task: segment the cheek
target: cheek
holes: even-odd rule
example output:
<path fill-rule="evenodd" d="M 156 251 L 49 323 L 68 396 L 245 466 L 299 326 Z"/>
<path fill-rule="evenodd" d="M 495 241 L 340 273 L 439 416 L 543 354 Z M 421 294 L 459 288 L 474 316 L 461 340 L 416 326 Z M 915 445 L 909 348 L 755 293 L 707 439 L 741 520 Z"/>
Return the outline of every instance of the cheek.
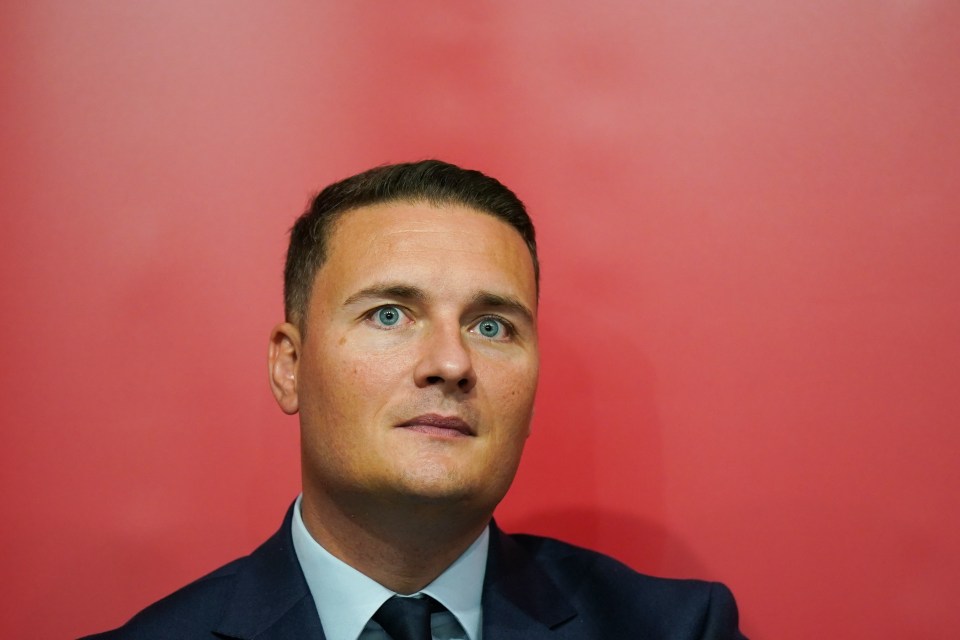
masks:
<path fill-rule="evenodd" d="M 323 381 L 313 404 L 319 414 L 349 432 L 361 424 L 374 424 L 380 421 L 383 412 L 390 407 L 398 391 L 403 388 L 403 359 L 395 353 L 385 353 L 375 350 L 359 352 L 355 349 L 346 347 L 338 350 L 338 357 L 326 360 L 324 368 L 317 372 Z"/>
<path fill-rule="evenodd" d="M 508 427 L 507 432 L 503 435 L 514 438 L 521 434 L 525 438 L 529 431 L 529 423 L 537 387 L 537 366 L 525 363 L 515 365 L 505 372 L 502 366 L 494 368 L 488 374 L 491 384 L 488 395 L 494 409 L 499 416 L 501 423 Z"/>
<path fill-rule="evenodd" d="M 340 426 L 354 422 L 364 413 L 365 405 L 371 398 L 371 390 L 382 384 L 381 373 L 370 354 L 358 354 L 349 340 L 342 338 L 326 343 L 308 354 L 301 363 L 299 385 L 301 404 L 301 419 L 306 418 L 310 425 L 323 426 L 325 431 L 335 433 Z"/>
<path fill-rule="evenodd" d="M 392 388 L 396 388 L 401 379 L 403 373 L 407 368 L 406 363 L 409 357 L 398 350 L 382 350 L 372 349 L 348 354 L 339 360 L 340 364 L 339 375 L 348 379 L 350 387 L 355 396 L 359 390 L 369 393 L 385 392 Z"/>
<path fill-rule="evenodd" d="M 355 336 L 345 334 L 330 342 L 315 355 L 313 366 L 315 374 L 326 382 L 328 387 L 354 389 L 375 387 L 382 384 L 396 369 L 398 363 L 401 359 L 396 349 L 372 339 L 359 339 Z"/>
<path fill-rule="evenodd" d="M 537 359 L 517 362 L 511 370 L 510 375 L 504 377 L 511 389 L 511 396 L 519 402 L 532 402 L 536 392 L 538 381 L 539 364 Z"/>

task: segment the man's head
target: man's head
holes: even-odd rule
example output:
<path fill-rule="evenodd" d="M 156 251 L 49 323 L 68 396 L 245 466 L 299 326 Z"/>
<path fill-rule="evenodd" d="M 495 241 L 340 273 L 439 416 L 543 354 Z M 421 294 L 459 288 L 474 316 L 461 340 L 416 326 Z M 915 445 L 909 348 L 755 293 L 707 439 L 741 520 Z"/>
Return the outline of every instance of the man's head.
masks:
<path fill-rule="evenodd" d="M 326 187 L 314 198 L 309 207 L 298 219 L 292 229 L 284 274 L 284 299 L 286 320 L 305 329 L 304 318 L 317 272 L 327 258 L 329 237 L 338 219 L 346 212 L 362 207 L 391 202 L 423 202 L 435 205 L 448 204 L 465 206 L 501 219 L 517 230 L 528 247 L 533 263 L 536 280 L 539 284 L 539 267 L 534 228 L 523 204 L 512 191 L 495 179 L 474 170 L 468 170 L 437 160 L 381 166 L 347 178 Z"/>
<path fill-rule="evenodd" d="M 409 502 L 454 505 L 480 513 L 494 509 L 514 477 L 529 427 L 538 374 L 537 315 L 537 275 L 533 229 L 521 203 L 505 187 L 481 174 L 434 161 L 376 169 L 324 189 L 293 232 L 287 266 L 287 321 L 274 329 L 270 347 L 270 375 L 274 393 L 283 411 L 300 414 L 304 502 L 373 507 Z"/>

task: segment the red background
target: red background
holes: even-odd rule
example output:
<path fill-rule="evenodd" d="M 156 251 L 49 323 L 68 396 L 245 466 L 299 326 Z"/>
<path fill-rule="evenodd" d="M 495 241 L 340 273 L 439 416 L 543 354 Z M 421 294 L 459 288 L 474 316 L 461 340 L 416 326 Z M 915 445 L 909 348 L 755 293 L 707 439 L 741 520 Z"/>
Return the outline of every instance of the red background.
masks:
<path fill-rule="evenodd" d="M 498 515 L 504 527 L 550 534 L 607 551 L 646 573 L 724 580 L 739 598 L 743 629 L 754 638 L 955 638 L 960 636 L 960 512 L 957 508 L 960 362 L 960 5 L 953 1 L 783 1 L 521 3 L 61 2 L 4 3 L 0 17 L 2 92 L 2 499 L 2 638 L 63 638 L 115 626 L 154 599 L 253 547 L 275 529 L 298 488 L 297 422 L 278 411 L 266 385 L 266 338 L 281 313 L 281 270 L 287 229 L 315 189 L 380 162 L 439 157 L 490 172 L 524 197 L 538 226 L 544 267 L 541 328 L 544 371 L 532 438 L 518 480 Z"/>

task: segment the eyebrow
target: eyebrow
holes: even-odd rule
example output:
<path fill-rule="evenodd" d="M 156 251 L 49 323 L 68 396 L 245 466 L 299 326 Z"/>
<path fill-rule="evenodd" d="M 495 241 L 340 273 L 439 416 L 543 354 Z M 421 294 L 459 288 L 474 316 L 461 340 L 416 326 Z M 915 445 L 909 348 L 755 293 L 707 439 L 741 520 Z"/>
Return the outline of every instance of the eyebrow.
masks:
<path fill-rule="evenodd" d="M 391 283 L 372 285 L 351 295 L 344 301 L 343 306 L 347 306 L 364 300 L 390 298 L 404 300 L 424 301 L 427 297 L 425 291 L 418 287 L 407 285 Z"/>
<path fill-rule="evenodd" d="M 424 290 L 416 286 L 397 283 L 384 283 L 367 287 L 351 295 L 344 301 L 343 306 L 348 306 L 366 300 L 392 299 L 417 301 L 422 302 L 427 300 L 428 296 Z M 521 315 L 528 322 L 533 323 L 533 313 L 529 308 L 513 296 L 502 295 L 487 291 L 479 291 L 471 299 L 472 305 L 484 308 L 505 309 Z"/>
<path fill-rule="evenodd" d="M 474 305 L 486 308 L 499 308 L 512 311 L 524 317 L 528 322 L 533 323 L 533 315 L 530 309 L 517 299 L 511 296 L 505 296 L 484 291 L 475 294 L 472 301 Z"/>

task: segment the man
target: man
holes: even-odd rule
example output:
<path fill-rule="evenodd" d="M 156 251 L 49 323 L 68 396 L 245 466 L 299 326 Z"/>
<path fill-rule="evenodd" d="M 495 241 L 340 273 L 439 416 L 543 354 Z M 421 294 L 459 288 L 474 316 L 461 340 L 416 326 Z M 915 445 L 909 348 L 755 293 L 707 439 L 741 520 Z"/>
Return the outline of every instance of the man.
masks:
<path fill-rule="evenodd" d="M 537 312 L 539 272 L 533 226 L 517 196 L 493 178 L 437 161 L 380 167 L 329 186 L 321 192 L 293 227 L 285 272 L 285 322 L 274 328 L 270 340 L 268 378 L 282 411 L 301 416 L 302 491 L 277 534 L 249 556 L 233 562 L 142 611 L 125 626 L 100 638 L 226 638 L 427 639 L 739 638 L 736 607 L 728 590 L 718 584 L 645 577 L 607 557 L 545 538 L 505 535 L 490 519 L 513 479 L 529 429 L 538 374 Z"/>

